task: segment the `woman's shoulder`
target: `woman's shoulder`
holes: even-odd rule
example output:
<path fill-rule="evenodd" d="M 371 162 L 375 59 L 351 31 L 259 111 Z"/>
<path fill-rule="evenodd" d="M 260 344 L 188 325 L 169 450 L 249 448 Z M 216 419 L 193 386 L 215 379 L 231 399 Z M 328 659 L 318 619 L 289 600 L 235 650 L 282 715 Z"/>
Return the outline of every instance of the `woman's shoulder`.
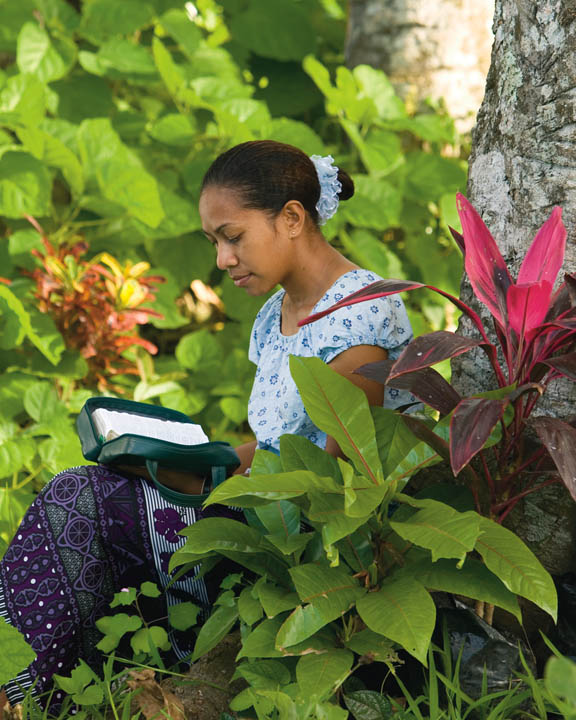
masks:
<path fill-rule="evenodd" d="M 268 298 L 257 314 L 254 323 L 255 327 L 262 325 L 265 325 L 277 318 L 281 310 L 282 300 L 285 292 L 282 288 Z"/>
<path fill-rule="evenodd" d="M 359 268 L 349 271 L 336 280 L 336 282 L 329 288 L 316 306 L 315 311 L 319 311 L 327 308 L 341 301 L 351 294 L 373 283 L 382 279 L 377 273 Z"/>

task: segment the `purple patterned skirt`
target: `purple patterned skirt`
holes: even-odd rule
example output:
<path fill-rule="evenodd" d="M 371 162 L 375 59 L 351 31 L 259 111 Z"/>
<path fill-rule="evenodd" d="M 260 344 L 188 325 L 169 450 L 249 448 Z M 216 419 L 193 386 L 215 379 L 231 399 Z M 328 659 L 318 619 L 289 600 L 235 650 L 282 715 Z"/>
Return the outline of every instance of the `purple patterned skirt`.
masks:
<path fill-rule="evenodd" d="M 68 674 L 81 658 L 94 667 L 102 660 L 95 645 L 102 637 L 95 625 L 97 618 L 111 613 L 109 605 L 113 595 L 123 587 L 138 587 L 147 579 L 165 589 L 169 582 L 168 563 L 173 552 L 186 542 L 178 531 L 204 517 L 215 515 L 239 517 L 227 508 L 212 506 L 207 510 L 176 504 L 165 499 L 152 484 L 144 479 L 103 466 L 78 467 L 61 472 L 43 489 L 29 509 L 0 565 L 0 615 L 23 634 L 37 655 L 36 660 L 4 688 L 12 705 L 22 700 L 23 692 L 34 685 L 34 694 L 39 695 L 52 688 L 52 674 Z M 144 612 L 159 613 L 149 619 L 166 616 L 167 606 L 189 599 L 208 609 L 215 596 L 217 579 L 197 579 L 190 573 L 170 585 L 169 589 Z M 185 658 L 190 651 L 190 636 L 171 633 L 174 660 Z M 57 704 L 61 698 L 57 692 L 53 698 Z"/>

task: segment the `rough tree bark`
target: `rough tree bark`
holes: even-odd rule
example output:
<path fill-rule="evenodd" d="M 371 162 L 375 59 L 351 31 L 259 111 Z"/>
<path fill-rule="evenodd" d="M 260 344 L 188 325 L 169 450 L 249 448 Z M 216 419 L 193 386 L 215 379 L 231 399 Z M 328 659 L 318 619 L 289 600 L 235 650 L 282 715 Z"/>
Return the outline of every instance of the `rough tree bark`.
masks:
<path fill-rule="evenodd" d="M 346 63 L 350 67 L 360 64 L 367 64 L 385 71 L 401 96 L 418 106 L 427 98 L 444 99 L 460 130 L 470 130 L 483 96 L 485 80 L 488 69 L 492 36 L 490 29 L 495 0 L 350 0 L 348 33 L 346 47 Z"/>
<path fill-rule="evenodd" d="M 573 0 L 496 0 L 493 49 L 485 96 L 474 128 L 469 173 L 468 197 L 480 213 L 496 240 L 514 276 L 535 233 L 556 204 L 562 206 L 568 237 L 564 271 L 574 271 L 576 256 L 576 4 Z M 526 539 L 552 572 L 560 573 L 576 569 L 576 506 L 561 486 L 555 486 L 541 493 L 534 493 L 510 518 L 515 529 Z M 576 414 L 574 383 L 558 382 L 547 391 L 538 411 L 569 419 Z M 453 367 L 455 380 L 464 394 L 477 390 L 490 373 L 481 355 L 463 357 Z M 468 303 L 472 297 L 470 287 L 464 277 L 461 296 Z M 469 324 L 462 320 L 460 330 L 466 334 L 473 334 Z"/>

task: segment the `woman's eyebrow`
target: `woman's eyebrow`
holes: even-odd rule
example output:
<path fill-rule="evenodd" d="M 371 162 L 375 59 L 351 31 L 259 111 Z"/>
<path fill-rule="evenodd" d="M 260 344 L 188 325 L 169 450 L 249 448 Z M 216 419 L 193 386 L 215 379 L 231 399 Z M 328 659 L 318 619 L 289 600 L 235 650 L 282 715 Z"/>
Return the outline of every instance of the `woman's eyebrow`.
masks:
<path fill-rule="evenodd" d="M 220 225 L 220 226 L 215 229 L 214 233 L 210 233 L 204 229 L 202 229 L 202 232 L 207 236 L 211 236 L 220 234 L 224 228 L 226 228 L 230 223 L 227 222 Z"/>

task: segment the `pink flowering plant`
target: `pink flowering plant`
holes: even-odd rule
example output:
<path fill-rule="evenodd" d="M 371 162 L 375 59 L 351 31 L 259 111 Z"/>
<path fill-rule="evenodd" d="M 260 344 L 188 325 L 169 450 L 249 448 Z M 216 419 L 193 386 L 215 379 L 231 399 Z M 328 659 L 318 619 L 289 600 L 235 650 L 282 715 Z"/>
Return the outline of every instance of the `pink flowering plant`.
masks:
<path fill-rule="evenodd" d="M 480 315 L 459 299 L 435 287 L 415 282 L 391 279 L 376 282 L 324 311 L 306 318 L 303 325 L 341 307 L 408 290 L 428 288 L 446 297 L 471 319 L 480 337 L 468 338 L 444 330 L 417 337 L 396 360 L 370 364 L 358 369 L 359 373 L 398 389 L 408 389 L 418 398 L 439 412 L 441 420 L 433 431 L 424 421 L 408 416 L 403 419 L 420 438 L 433 448 L 436 458 L 448 460 L 455 476 L 462 473 L 474 496 L 478 510 L 501 522 L 523 497 L 561 479 L 576 501 L 576 429 L 566 422 L 547 416 L 531 417 L 539 399 L 552 381 L 560 377 L 576 380 L 576 353 L 574 347 L 576 328 L 576 274 L 565 274 L 564 280 L 555 291 L 554 286 L 564 260 L 566 233 L 560 208 L 556 207 L 536 235 L 522 263 L 516 281 L 512 277 L 495 241 L 477 212 L 463 195 L 457 194 L 457 202 L 463 233 L 451 232 L 464 255 L 466 271 L 476 297 L 491 313 L 496 342 L 492 341 Z M 440 361 L 454 357 L 478 347 L 485 352 L 493 371 L 497 389 L 464 398 L 432 366 Z M 531 443 L 525 432 L 529 426 L 542 444 Z"/>

